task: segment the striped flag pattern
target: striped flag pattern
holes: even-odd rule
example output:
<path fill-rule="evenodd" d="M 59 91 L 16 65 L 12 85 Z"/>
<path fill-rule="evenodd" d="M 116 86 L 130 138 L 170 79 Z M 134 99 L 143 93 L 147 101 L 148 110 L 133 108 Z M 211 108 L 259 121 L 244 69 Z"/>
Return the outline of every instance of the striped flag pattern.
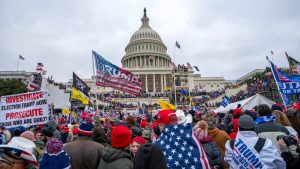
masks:
<path fill-rule="evenodd" d="M 99 86 L 109 87 L 126 92 L 133 95 L 138 96 L 140 95 L 142 87 L 142 83 L 137 76 L 128 71 L 121 68 L 111 63 L 105 59 L 100 55 L 93 51 L 93 55 L 95 59 L 96 69 L 97 70 L 96 75 L 96 85 Z"/>

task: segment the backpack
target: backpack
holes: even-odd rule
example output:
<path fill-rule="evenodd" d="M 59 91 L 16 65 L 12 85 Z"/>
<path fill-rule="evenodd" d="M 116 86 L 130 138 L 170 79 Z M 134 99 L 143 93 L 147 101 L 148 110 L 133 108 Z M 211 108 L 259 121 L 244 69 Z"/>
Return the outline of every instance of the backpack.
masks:
<path fill-rule="evenodd" d="M 256 150 L 259 154 L 262 149 L 266 141 L 266 139 L 259 137 L 257 142 L 254 147 L 255 151 Z M 230 140 L 230 146 L 232 150 L 234 148 L 234 144 L 235 140 Z"/>

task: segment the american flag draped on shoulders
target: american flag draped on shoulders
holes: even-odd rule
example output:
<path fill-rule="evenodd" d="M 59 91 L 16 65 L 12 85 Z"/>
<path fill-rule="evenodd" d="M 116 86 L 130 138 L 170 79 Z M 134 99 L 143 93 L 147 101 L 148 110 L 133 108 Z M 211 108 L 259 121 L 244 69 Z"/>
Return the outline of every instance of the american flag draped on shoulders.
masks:
<path fill-rule="evenodd" d="M 173 169 L 210 169 L 209 163 L 206 156 L 204 151 L 200 143 L 194 135 L 193 133 L 192 124 L 179 124 L 177 125 L 170 125 L 165 128 L 161 134 L 158 140 L 155 141 L 155 144 L 159 145 L 163 152 L 166 160 L 168 168 Z"/>
<path fill-rule="evenodd" d="M 99 86 L 109 87 L 129 93 L 136 96 L 139 96 L 141 92 L 142 87 L 142 83 L 138 77 L 130 72 L 115 65 L 111 63 L 104 58 L 100 55 L 93 51 L 93 55 L 95 59 L 96 69 L 97 70 L 96 75 L 96 85 Z"/>

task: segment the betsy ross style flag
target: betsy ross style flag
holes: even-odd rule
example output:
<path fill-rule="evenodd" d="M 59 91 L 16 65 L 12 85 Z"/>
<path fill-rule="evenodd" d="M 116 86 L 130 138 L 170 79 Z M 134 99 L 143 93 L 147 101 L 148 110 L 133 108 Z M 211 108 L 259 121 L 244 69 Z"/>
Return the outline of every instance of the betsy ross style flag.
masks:
<path fill-rule="evenodd" d="M 164 154 L 167 164 L 168 168 L 173 169 L 183 169 L 181 168 L 190 169 L 210 169 L 209 163 L 206 156 L 204 151 L 200 143 L 194 135 L 193 133 L 192 124 L 179 124 L 177 125 L 169 125 L 164 129 L 159 138 L 159 139 L 154 142 L 156 144 L 160 147 Z"/>
<path fill-rule="evenodd" d="M 296 60 L 287 54 L 287 52 L 285 52 L 285 54 L 287 57 L 289 64 L 290 70 L 292 75 L 296 75 L 300 73 L 300 62 Z"/>
<path fill-rule="evenodd" d="M 96 71 L 96 86 L 112 87 L 112 88 L 126 92 L 136 96 L 139 96 L 141 92 L 142 87 L 142 83 L 137 76 L 128 71 L 121 68 L 111 63 L 105 59 L 100 55 L 93 51 L 93 55 L 95 59 Z"/>
<path fill-rule="evenodd" d="M 73 87 L 79 90 L 87 96 L 89 96 L 89 93 L 90 89 L 84 81 L 82 81 L 73 71 Z"/>

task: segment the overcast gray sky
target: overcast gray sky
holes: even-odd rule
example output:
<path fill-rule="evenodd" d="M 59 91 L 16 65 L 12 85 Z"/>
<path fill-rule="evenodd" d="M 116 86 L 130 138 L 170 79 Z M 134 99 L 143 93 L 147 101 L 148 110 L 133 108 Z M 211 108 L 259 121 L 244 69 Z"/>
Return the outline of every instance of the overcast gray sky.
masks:
<path fill-rule="evenodd" d="M 176 52 L 176 64 L 189 62 L 199 67 L 202 76 L 223 76 L 229 80 L 234 80 L 251 71 L 258 68 L 264 68 L 268 65 L 265 59 L 265 55 L 270 55 L 270 50 L 274 51 L 273 61 L 279 66 L 289 66 L 284 54 L 285 50 L 295 59 L 300 60 L 300 10 L 300 1 L 296 0 L 170 0 L 117 0 L 109 1 L 92 0 L 87 1 L 73 0 L 0 0 L 0 55 L 1 59 L 0 70 L 17 70 L 18 54 L 26 58 L 20 62 L 19 70 L 34 71 L 38 62 L 42 62 L 45 66 L 48 76 L 53 75 L 55 81 L 66 81 L 72 78 L 73 71 L 83 78 L 89 78 L 92 74 L 92 49 L 117 65 L 121 65 L 121 59 L 125 53 L 124 49 L 133 33 L 140 27 L 143 8 L 147 7 L 147 14 L 150 19 L 150 26 L 159 33 L 168 49 L 167 53 L 173 58 L 175 41 L 180 43 L 182 50 Z"/>

